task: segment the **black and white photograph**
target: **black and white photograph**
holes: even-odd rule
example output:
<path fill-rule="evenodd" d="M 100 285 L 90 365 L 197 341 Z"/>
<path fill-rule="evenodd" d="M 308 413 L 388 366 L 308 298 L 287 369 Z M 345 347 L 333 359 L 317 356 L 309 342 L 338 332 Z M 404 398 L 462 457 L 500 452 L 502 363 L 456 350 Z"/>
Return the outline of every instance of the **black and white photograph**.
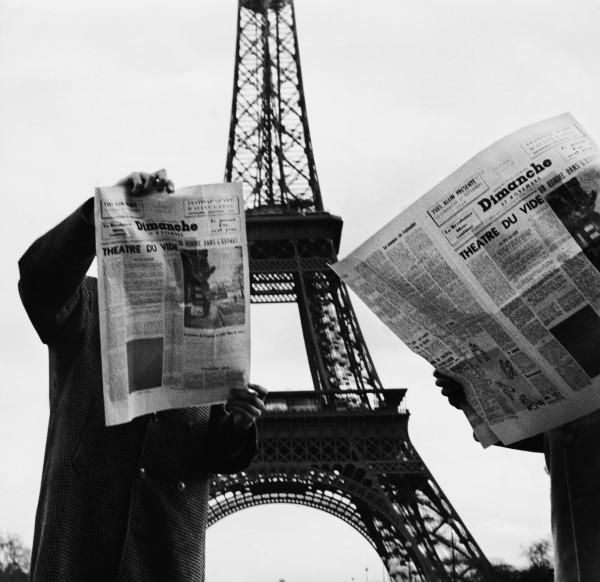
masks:
<path fill-rule="evenodd" d="M 195 329 L 212 329 L 245 324 L 244 286 L 242 252 L 241 247 L 189 250 L 184 249 L 180 251 L 183 268 L 184 302 L 184 327 Z"/>
<path fill-rule="evenodd" d="M 56 0 L 0 0 L 0 173 L 3 197 L 1 357 L 4 382 L 0 401 L 0 582 L 576 582 L 600 581 L 600 414 L 591 403 L 577 418 L 517 443 L 483 446 L 473 435 L 464 398 L 477 393 L 477 373 L 469 385 L 410 350 L 330 268 L 478 153 L 515 130 L 568 112 L 592 139 L 600 140 L 600 0 L 495 2 L 488 0 L 353 3 L 340 0 Z M 247 384 L 232 386 L 223 402 L 157 411 L 108 427 L 105 416 L 96 263 L 94 189 L 119 185 L 129 197 L 170 196 L 182 187 L 242 183 L 250 268 L 246 274 L 228 265 L 241 264 L 242 247 L 174 251 L 183 271 L 184 335 L 226 337 L 229 326 L 251 325 L 251 355 Z M 600 269 L 599 151 L 590 145 L 590 161 L 546 198 L 590 262 Z M 122 380 L 142 400 L 163 373 L 161 360 L 180 357 L 162 339 L 130 341 Z M 600 369 L 586 339 L 599 334 L 595 307 L 551 332 L 595 379 Z M 455 280 L 439 281 L 443 266 L 417 281 L 431 297 L 460 289 Z M 539 368 L 531 355 L 521 354 L 520 380 Z M 510 166 L 509 154 L 493 160 L 498 173 Z M 541 137 L 522 156 L 545 146 Z M 243 277 L 250 278 L 250 297 L 244 296 Z M 230 243 L 226 222 L 218 236 Z M 379 291 L 365 283 L 364 296 Z"/>

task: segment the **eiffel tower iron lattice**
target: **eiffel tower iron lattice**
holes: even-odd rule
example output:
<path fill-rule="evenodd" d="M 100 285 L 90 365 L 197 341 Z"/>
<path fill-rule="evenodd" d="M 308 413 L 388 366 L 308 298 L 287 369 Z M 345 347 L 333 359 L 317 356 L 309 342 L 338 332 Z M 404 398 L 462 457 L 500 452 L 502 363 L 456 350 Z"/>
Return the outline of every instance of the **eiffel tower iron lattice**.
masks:
<path fill-rule="evenodd" d="M 383 389 L 355 316 L 346 287 L 327 266 L 336 261 L 343 220 L 324 211 L 310 137 L 300 66 L 293 0 L 239 0 L 233 99 L 225 180 L 244 182 L 252 303 L 297 303 L 314 390 L 270 393 L 267 412 L 259 424 L 260 439 L 258 455 L 246 472 L 213 477 L 209 503 L 209 524 L 241 509 L 268 503 L 292 503 L 317 508 L 344 520 L 370 542 L 386 565 L 407 564 L 413 581 L 492 580 L 490 565 L 412 445 L 407 432 L 408 413 L 403 404 L 405 389 Z"/>

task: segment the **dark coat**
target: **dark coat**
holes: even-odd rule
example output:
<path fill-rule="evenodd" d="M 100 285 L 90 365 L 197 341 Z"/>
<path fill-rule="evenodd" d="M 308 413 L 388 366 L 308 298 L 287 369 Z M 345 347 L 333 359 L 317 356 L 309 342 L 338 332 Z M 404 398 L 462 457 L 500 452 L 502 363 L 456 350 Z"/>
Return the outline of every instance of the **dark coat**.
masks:
<path fill-rule="evenodd" d="M 551 480 L 551 499 L 552 521 L 555 561 L 555 581 L 560 582 L 597 582 L 600 577 L 600 410 L 590 414 L 546 433 L 546 461 Z"/>
<path fill-rule="evenodd" d="M 109 428 L 104 423 L 96 280 L 84 276 L 94 256 L 93 223 L 91 219 L 91 200 L 45 235 L 36 241 L 21 259 L 19 288 L 23 302 L 35 329 L 49 349 L 50 397 L 50 416 L 32 553 L 30 580 L 37 582 L 198 582 L 204 579 L 204 546 L 208 501 L 208 474 L 240 471 L 250 463 L 257 443 L 254 429 L 238 435 L 222 406 L 164 411 Z"/>
<path fill-rule="evenodd" d="M 547 470 L 550 477 L 551 503 L 551 518 L 554 552 L 554 578 L 556 582 L 597 582 L 600 577 L 600 409 L 576 420 L 515 444 L 511 448 L 544 452 Z"/>

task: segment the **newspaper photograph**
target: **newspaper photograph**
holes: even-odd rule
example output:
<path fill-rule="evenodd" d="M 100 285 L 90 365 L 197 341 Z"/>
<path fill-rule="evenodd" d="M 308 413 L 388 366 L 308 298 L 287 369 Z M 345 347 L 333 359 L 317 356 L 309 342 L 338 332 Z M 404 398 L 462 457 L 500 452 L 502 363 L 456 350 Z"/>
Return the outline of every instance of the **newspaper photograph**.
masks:
<path fill-rule="evenodd" d="M 249 277 L 244 208 L 241 183 L 185 187 L 172 194 L 157 193 L 142 197 L 128 195 L 122 186 L 96 188 L 95 211 L 101 349 L 106 425 L 122 424 L 140 415 L 167 409 L 210 404 L 226 400 L 232 387 L 245 387 L 249 376 L 250 348 L 249 319 Z"/>
<path fill-rule="evenodd" d="M 600 168 L 599 150 L 584 129 L 569 113 L 518 130 L 484 150 L 420 198 L 347 257 L 331 267 L 367 305 L 407 346 L 442 372 L 460 381 L 465 387 L 467 404 L 463 409 L 483 447 L 498 442 L 510 444 L 568 422 L 600 408 Z"/>

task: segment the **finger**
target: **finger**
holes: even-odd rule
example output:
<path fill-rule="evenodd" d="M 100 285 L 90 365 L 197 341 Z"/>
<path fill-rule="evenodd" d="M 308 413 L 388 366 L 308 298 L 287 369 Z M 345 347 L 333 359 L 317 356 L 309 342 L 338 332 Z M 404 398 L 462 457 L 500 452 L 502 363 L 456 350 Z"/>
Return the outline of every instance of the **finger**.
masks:
<path fill-rule="evenodd" d="M 261 413 L 266 411 L 266 406 L 264 402 L 256 396 L 252 396 L 254 397 L 248 399 L 232 397 L 227 402 L 227 408 L 232 409 L 233 406 L 246 406 L 251 407 L 260 411 Z"/>
<path fill-rule="evenodd" d="M 265 389 L 261 388 L 261 391 L 255 389 L 250 387 L 251 385 L 247 388 L 231 388 L 230 395 L 235 398 L 236 397 L 247 400 L 252 400 L 257 399 L 262 400 L 267 393 Z"/>
<path fill-rule="evenodd" d="M 227 408 L 231 409 L 235 406 L 248 407 L 251 409 L 257 409 L 261 413 L 266 411 L 266 406 L 264 402 L 256 396 L 252 397 L 254 398 L 248 399 L 230 398 L 227 402 Z"/>
<path fill-rule="evenodd" d="M 447 398 L 449 403 L 456 408 L 462 408 L 462 406 L 466 401 L 464 390 L 460 389 L 454 389 L 444 388 L 441 392 L 443 396 Z"/>
<path fill-rule="evenodd" d="M 230 393 L 231 396 L 240 398 L 251 401 L 257 401 L 266 402 L 268 391 L 262 387 L 258 385 L 249 384 L 247 388 L 233 388 Z"/>
<path fill-rule="evenodd" d="M 450 387 L 445 387 L 441 390 L 441 394 L 447 397 L 458 397 L 464 395 L 463 389 Z"/>
<path fill-rule="evenodd" d="M 448 402 L 454 407 L 461 410 L 465 401 L 462 397 L 458 399 L 453 397 L 448 397 Z"/>
<path fill-rule="evenodd" d="M 250 416 L 253 418 L 257 418 L 262 415 L 262 411 L 257 406 L 253 406 L 247 402 L 228 402 L 227 409 L 232 413 L 237 412 L 246 416 Z"/>
<path fill-rule="evenodd" d="M 268 390 L 260 385 L 256 384 L 248 384 L 248 388 L 256 392 L 262 400 L 264 400 L 268 394 Z"/>
<path fill-rule="evenodd" d="M 131 194 L 136 195 L 142 191 L 143 187 L 143 183 L 141 174 L 137 172 L 133 172 L 126 180 L 126 184 L 128 187 Z"/>
<path fill-rule="evenodd" d="M 167 182 L 167 174 L 165 169 L 161 169 L 151 174 L 150 178 L 152 183 L 152 186 L 156 191 L 161 192 L 165 190 Z"/>
<path fill-rule="evenodd" d="M 447 386 L 456 386 L 456 384 L 450 380 L 436 380 L 435 383 L 435 385 L 441 387 L 439 388 L 444 388 Z"/>
<path fill-rule="evenodd" d="M 259 406 L 255 406 L 247 402 L 239 401 L 228 401 L 227 405 L 227 409 L 232 413 L 238 412 L 244 414 L 253 418 L 259 418 L 262 414 L 263 410 Z"/>
<path fill-rule="evenodd" d="M 457 387 L 458 389 L 462 385 L 454 380 L 447 378 L 443 379 L 437 379 L 434 384 L 440 387 Z"/>
<path fill-rule="evenodd" d="M 148 194 L 154 191 L 155 184 L 151 173 L 140 173 L 142 181 L 142 190 L 143 194 Z"/>
<path fill-rule="evenodd" d="M 160 179 L 165 182 L 166 182 L 167 178 L 167 173 L 166 169 L 162 168 L 152 173 L 152 176 L 155 178 Z"/>
<path fill-rule="evenodd" d="M 131 173 L 126 176 L 120 180 L 114 185 L 119 186 L 124 186 L 129 190 L 131 186 L 131 182 L 132 174 L 134 173 Z"/>
<path fill-rule="evenodd" d="M 452 380 L 452 378 L 444 373 L 437 370 L 434 370 L 433 375 L 436 379 L 443 380 Z"/>

